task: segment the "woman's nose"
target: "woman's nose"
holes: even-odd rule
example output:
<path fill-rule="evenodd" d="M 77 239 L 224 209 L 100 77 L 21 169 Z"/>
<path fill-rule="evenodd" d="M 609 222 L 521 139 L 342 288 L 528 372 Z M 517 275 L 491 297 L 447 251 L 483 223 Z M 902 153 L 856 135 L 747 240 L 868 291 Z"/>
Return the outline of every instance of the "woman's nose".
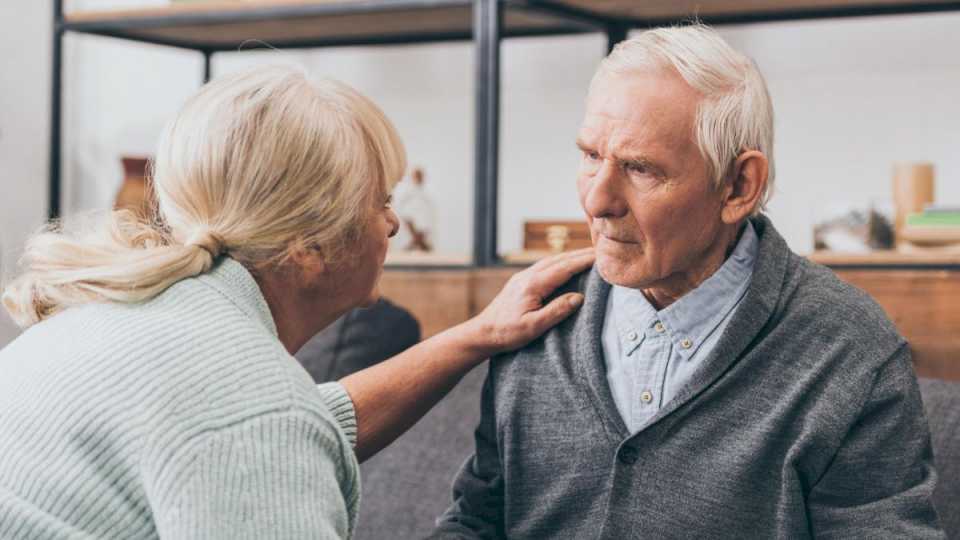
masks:
<path fill-rule="evenodd" d="M 400 225 L 398 216 L 392 208 L 388 212 L 388 220 L 392 227 L 388 235 L 389 239 L 393 237 L 398 233 Z"/>

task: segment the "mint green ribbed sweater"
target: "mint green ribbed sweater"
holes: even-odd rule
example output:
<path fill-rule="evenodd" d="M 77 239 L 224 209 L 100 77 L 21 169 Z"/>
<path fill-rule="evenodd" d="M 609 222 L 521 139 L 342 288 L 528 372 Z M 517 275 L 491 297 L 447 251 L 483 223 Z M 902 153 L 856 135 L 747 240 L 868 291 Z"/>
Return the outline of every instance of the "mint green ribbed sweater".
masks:
<path fill-rule="evenodd" d="M 0 352 L 0 537 L 4 539 L 256 539 L 345 538 L 351 535 L 359 502 L 359 473 L 352 447 L 357 432 L 353 404 L 338 383 L 317 386 L 280 344 L 270 311 L 252 276 L 237 262 L 224 258 L 209 274 L 179 282 L 151 301 L 139 304 L 93 304 L 68 310 L 32 327 Z"/>

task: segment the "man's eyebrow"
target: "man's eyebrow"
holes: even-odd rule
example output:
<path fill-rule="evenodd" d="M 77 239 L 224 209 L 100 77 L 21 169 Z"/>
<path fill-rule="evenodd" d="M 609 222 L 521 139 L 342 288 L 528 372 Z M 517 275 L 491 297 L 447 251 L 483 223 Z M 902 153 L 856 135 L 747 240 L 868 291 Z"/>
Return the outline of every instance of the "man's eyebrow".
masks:
<path fill-rule="evenodd" d="M 587 150 L 591 150 L 593 149 L 593 145 L 587 144 L 582 138 L 578 137 L 576 140 L 576 146 L 580 149 L 585 151 Z"/>

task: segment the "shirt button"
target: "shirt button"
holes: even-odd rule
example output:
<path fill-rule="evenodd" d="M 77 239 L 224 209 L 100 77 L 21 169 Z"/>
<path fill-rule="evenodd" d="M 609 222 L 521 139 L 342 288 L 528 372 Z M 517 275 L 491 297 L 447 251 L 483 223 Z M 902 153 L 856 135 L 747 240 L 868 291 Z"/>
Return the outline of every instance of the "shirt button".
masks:
<path fill-rule="evenodd" d="M 688 349 L 692 347 L 692 341 L 689 339 L 684 339 L 681 341 L 681 345 L 684 349 Z"/>
<path fill-rule="evenodd" d="M 655 331 L 659 333 L 663 333 L 665 330 L 665 328 L 661 321 L 657 321 L 654 327 Z"/>
<path fill-rule="evenodd" d="M 619 451 L 617 455 L 617 459 L 624 465 L 633 465 L 638 461 L 639 457 L 639 453 L 637 449 L 631 446 L 623 446 Z"/>
<path fill-rule="evenodd" d="M 630 341 L 636 341 L 639 337 L 637 332 L 631 331 L 627 336 Z"/>
<path fill-rule="evenodd" d="M 652 401 L 653 397 L 652 393 L 649 391 L 643 391 L 640 397 L 643 402 L 648 403 Z"/>

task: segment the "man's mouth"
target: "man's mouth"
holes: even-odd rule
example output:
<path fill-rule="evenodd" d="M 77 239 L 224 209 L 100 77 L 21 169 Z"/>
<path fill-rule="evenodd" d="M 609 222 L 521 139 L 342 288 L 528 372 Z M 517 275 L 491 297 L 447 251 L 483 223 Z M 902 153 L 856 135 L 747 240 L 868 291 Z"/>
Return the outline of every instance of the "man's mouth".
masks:
<path fill-rule="evenodd" d="M 634 244 L 638 242 L 636 242 L 626 237 L 622 237 L 614 234 L 606 234 L 601 232 L 599 235 L 608 240 L 620 243 L 630 244 Z"/>

